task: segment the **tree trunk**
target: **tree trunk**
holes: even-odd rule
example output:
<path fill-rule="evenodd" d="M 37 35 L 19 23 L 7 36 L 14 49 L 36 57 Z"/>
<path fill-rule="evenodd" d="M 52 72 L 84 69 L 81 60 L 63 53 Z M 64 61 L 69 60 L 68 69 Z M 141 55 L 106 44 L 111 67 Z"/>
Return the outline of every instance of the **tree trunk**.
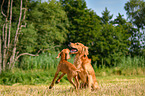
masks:
<path fill-rule="evenodd" d="M 17 27 L 16 34 L 15 35 L 14 46 L 11 57 L 10 58 L 10 63 L 9 68 L 13 67 L 14 66 L 15 58 L 16 51 L 16 47 L 18 40 L 18 36 L 19 30 L 21 26 L 20 27 L 21 22 L 22 12 L 22 0 L 21 0 L 20 11 L 19 21 Z"/>
<path fill-rule="evenodd" d="M 11 36 L 12 6 L 13 6 L 13 0 L 11 0 L 11 7 L 10 7 L 10 20 L 9 20 L 9 36 L 8 36 L 8 49 L 10 49 L 10 36 Z M 9 69 L 11 68 L 11 64 L 9 63 L 8 67 L 9 67 Z M 9 54 L 8 51 L 7 54 Z M 10 59 L 12 59 L 10 58 Z M 11 61 L 11 60 L 10 61 Z"/>
<path fill-rule="evenodd" d="M 8 2 L 8 6 L 6 18 L 5 23 L 6 23 L 5 26 L 5 33 L 4 40 L 3 53 L 3 68 L 4 72 L 5 70 L 7 66 L 6 67 L 7 61 L 7 39 L 8 31 L 7 33 L 8 29 L 7 31 L 8 27 L 8 23 L 9 11 L 10 4 L 10 0 Z"/>
<path fill-rule="evenodd" d="M 6 60 L 7 62 L 6 58 L 7 60 L 6 50 L 7 52 L 6 48 L 7 49 L 6 45 L 7 39 L 7 24 L 8 20 L 7 22 L 7 16 L 6 18 L 5 31 L 4 35 L 5 34 L 4 40 L 3 51 L 3 69 L 5 72 L 6 66 Z"/>
<path fill-rule="evenodd" d="M 1 69 L 2 65 L 2 55 L 1 51 L 2 47 L 1 49 L 2 42 L 1 38 L 2 40 L 1 35 L 0 33 L 0 73 L 1 75 L 2 67 Z"/>
<path fill-rule="evenodd" d="M 10 14 L 9 26 L 9 30 L 8 43 L 8 50 L 10 47 L 10 42 L 11 30 L 11 26 L 12 16 L 12 12 L 13 0 L 11 0 L 11 1 Z"/>

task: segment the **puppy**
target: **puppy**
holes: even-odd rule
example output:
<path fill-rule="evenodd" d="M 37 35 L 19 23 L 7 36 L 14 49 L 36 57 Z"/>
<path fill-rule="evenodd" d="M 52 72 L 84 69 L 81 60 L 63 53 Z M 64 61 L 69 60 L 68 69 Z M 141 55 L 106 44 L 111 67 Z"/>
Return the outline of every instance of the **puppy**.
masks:
<path fill-rule="evenodd" d="M 69 54 L 70 50 L 68 49 L 63 49 L 58 55 L 56 58 L 59 58 L 61 55 L 61 59 L 57 68 L 57 70 L 55 74 L 54 78 L 49 88 L 50 90 L 54 85 L 55 80 L 58 75 L 59 72 L 61 71 L 63 74 L 58 78 L 61 79 L 66 73 L 67 75 L 67 77 L 70 83 L 77 89 L 79 87 L 78 76 L 77 78 L 79 70 L 72 64 L 66 60 L 70 58 Z M 76 83 L 76 85 L 73 81 L 73 77 L 74 79 Z"/>

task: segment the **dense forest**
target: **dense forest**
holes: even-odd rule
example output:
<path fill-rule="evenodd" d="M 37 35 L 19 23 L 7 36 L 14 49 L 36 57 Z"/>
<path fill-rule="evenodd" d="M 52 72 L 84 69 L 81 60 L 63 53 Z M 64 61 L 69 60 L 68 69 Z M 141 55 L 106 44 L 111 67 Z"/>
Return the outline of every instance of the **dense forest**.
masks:
<path fill-rule="evenodd" d="M 109 67 L 114 66 L 119 63 L 122 58 L 129 56 L 133 58 L 137 56 L 144 58 L 145 56 L 145 46 L 144 42 L 145 42 L 144 36 L 145 22 L 145 2 L 142 0 L 130 0 L 124 4 L 124 8 L 126 12 L 128 19 L 124 19 L 124 14 L 117 13 L 119 14 L 113 20 L 113 14 L 110 14 L 110 12 L 106 7 L 102 13 L 102 17 L 98 16 L 92 9 L 87 8 L 85 0 L 50 0 L 47 2 L 41 2 L 41 0 L 0 0 L 1 9 L 0 12 L 0 72 L 14 68 L 16 63 L 20 68 L 23 60 L 27 60 L 28 55 L 35 56 L 46 53 L 50 54 L 58 51 L 68 47 L 69 42 L 79 42 L 84 44 L 84 45 L 89 47 L 89 58 L 91 58 L 93 63 L 91 64 L 97 64 L 94 66 L 98 66 L 102 64 Z"/>

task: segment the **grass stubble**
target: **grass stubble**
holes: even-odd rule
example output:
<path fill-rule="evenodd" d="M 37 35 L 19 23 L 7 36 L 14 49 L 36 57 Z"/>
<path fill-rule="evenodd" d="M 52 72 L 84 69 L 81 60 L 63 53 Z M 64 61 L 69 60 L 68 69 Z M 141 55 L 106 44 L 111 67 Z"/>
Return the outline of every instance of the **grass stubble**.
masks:
<path fill-rule="evenodd" d="M 109 76 L 105 77 L 100 77 L 97 79 L 99 82 L 100 88 L 101 89 L 90 92 L 88 89 L 81 89 L 75 90 L 72 86 L 72 85 L 67 82 L 62 84 L 60 81 L 60 84 L 54 85 L 53 89 L 49 89 L 49 84 L 47 85 L 23 85 L 19 83 L 13 84 L 12 86 L 4 85 L 0 85 L 0 96 L 145 96 L 145 77 L 143 76 L 128 76 L 130 77 L 124 76 Z"/>

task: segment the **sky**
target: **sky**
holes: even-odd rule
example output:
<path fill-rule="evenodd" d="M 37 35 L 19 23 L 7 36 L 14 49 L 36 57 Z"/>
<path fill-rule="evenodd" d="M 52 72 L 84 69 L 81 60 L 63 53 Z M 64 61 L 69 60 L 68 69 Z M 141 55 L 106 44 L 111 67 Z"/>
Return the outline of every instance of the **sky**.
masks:
<path fill-rule="evenodd" d="M 124 8 L 126 2 L 130 0 L 85 0 L 87 4 L 87 7 L 90 9 L 94 10 L 98 16 L 99 15 L 101 18 L 102 14 L 101 14 L 105 9 L 106 6 L 107 8 L 110 12 L 111 16 L 113 13 L 113 19 L 115 19 L 119 12 L 122 16 L 123 14 L 125 19 L 126 18 L 127 20 L 126 12 Z M 45 1 L 49 1 L 47 0 L 42 0 L 42 2 Z"/>
<path fill-rule="evenodd" d="M 95 11 L 97 15 L 102 16 L 102 14 L 101 14 L 105 9 L 106 6 L 107 8 L 110 12 L 110 14 L 113 14 L 113 19 L 117 18 L 116 17 L 116 15 L 117 17 L 119 12 L 120 14 L 125 16 L 123 17 L 127 19 L 127 17 L 125 9 L 124 10 L 125 3 L 128 3 L 126 2 L 130 0 L 85 0 L 87 4 L 87 6 L 90 10 L 91 9 Z"/>

